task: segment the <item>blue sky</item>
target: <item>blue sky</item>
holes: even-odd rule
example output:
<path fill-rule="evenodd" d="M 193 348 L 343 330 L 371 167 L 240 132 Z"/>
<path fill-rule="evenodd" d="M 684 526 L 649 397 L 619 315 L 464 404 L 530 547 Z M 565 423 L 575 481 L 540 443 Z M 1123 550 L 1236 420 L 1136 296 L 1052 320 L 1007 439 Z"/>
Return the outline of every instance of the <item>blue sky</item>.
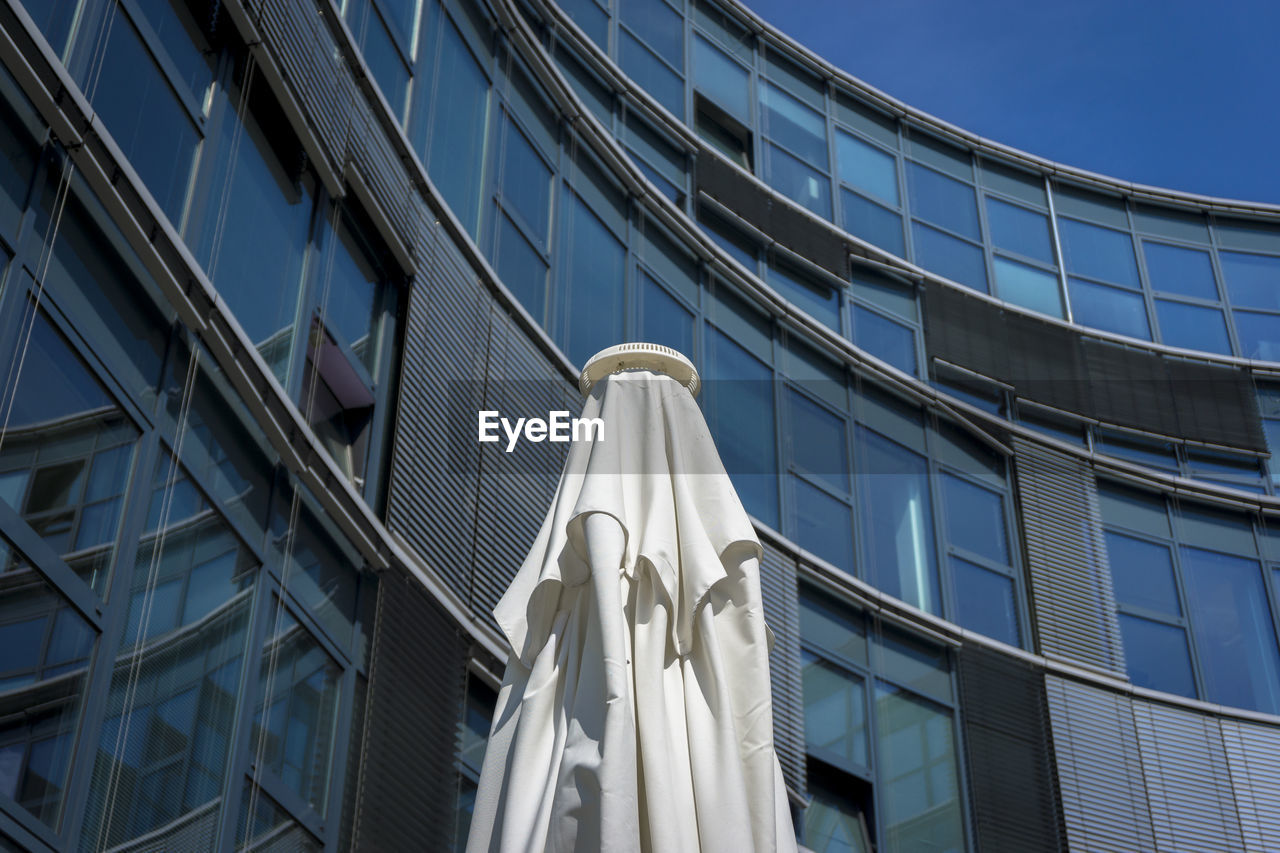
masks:
<path fill-rule="evenodd" d="M 983 136 L 1050 159 L 1135 182 L 1224 197 L 1280 203 L 1280 3 L 1275 0 L 825 0 L 743 0 L 756 13 L 836 65 L 901 100 Z"/>

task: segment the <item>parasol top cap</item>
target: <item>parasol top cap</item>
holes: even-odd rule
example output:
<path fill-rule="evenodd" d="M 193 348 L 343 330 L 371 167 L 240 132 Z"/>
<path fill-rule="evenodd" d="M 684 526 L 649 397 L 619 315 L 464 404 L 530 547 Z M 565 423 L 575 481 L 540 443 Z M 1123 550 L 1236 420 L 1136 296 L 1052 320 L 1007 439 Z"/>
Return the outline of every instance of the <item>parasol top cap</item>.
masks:
<path fill-rule="evenodd" d="M 700 378 L 692 362 L 677 350 L 658 344 L 634 342 L 616 345 L 602 350 L 589 359 L 582 371 L 579 380 L 579 388 L 584 395 L 588 394 L 595 383 L 605 376 L 622 370 L 633 369 L 646 369 L 665 374 L 688 388 L 691 394 L 696 396 L 700 389 Z"/>

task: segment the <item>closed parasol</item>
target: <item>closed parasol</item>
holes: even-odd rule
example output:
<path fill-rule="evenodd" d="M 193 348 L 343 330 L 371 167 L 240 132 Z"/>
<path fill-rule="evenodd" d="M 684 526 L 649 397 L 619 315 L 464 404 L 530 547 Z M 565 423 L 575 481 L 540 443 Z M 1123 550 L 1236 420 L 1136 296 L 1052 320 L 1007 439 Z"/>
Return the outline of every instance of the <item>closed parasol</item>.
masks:
<path fill-rule="evenodd" d="M 773 745 L 768 636 L 759 583 L 760 544 L 722 465 L 695 399 L 699 381 L 693 366 L 676 351 L 654 345 L 628 344 L 602 351 L 589 362 L 579 383 L 587 397 L 582 418 L 601 418 L 604 434 L 572 444 L 551 508 L 526 559 L 494 612 L 512 648 L 496 707 L 467 845 L 467 851 L 792 851 L 796 849 L 787 796 Z"/>

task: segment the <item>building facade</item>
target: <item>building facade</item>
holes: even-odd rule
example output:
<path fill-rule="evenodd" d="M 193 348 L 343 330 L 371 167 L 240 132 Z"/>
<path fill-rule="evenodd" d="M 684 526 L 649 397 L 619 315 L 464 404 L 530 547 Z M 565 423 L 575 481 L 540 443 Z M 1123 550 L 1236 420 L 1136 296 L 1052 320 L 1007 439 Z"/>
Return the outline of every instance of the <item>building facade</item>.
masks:
<path fill-rule="evenodd" d="M 1003 147 L 921 113 L 831 67 L 730 0 L 0 0 L 0 850 L 451 850 L 463 842 L 505 652 L 490 611 L 524 556 L 554 490 L 565 446 L 524 443 L 514 452 L 475 440 L 478 410 L 530 417 L 580 408 L 575 372 L 594 351 L 622 340 L 653 340 L 691 355 L 706 383 L 701 402 L 726 466 L 764 542 L 777 743 L 802 844 L 815 851 L 1275 850 L 1280 844 L 1280 469 L 1269 456 L 1280 437 L 1280 207 L 1179 194 L 1097 176 Z"/>

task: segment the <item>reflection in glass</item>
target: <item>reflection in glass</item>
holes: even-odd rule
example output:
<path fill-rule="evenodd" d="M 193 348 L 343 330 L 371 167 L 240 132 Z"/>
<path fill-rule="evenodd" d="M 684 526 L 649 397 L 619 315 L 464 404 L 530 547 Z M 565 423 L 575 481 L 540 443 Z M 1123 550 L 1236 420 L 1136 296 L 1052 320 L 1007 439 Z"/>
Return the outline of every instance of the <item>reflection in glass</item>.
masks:
<path fill-rule="evenodd" d="M 678 69 L 682 69 L 684 62 L 684 22 L 682 16 L 663 0 L 616 0 L 621 21 L 666 61 Z"/>
<path fill-rule="evenodd" d="M 927 221 L 974 240 L 980 239 L 977 208 L 973 188 L 967 184 L 939 173 L 913 162 L 908 162 L 907 174 L 913 216 Z"/>
<path fill-rule="evenodd" d="M 1149 542 L 1107 530 L 1105 535 L 1115 597 L 1119 603 L 1152 610 L 1176 617 L 1182 614 L 1175 578 L 1171 552 L 1166 545 Z"/>
<path fill-rule="evenodd" d="M 1209 701 L 1271 713 L 1280 713 L 1280 650 L 1260 566 L 1257 561 L 1183 546 L 1180 551 L 1186 581 L 1190 622 Z"/>
<path fill-rule="evenodd" d="M 915 335 L 912 329 L 858 305 L 852 307 L 853 339 L 857 345 L 879 358 L 913 376 L 917 370 Z"/>
<path fill-rule="evenodd" d="M 836 137 L 839 176 L 842 181 L 896 206 L 899 202 L 896 158 L 881 149 L 871 145 L 850 134 L 837 130 Z"/>
<path fill-rule="evenodd" d="M 1129 678 L 1135 685 L 1196 699 L 1198 694 L 1195 683 L 1185 629 L 1181 627 L 1144 618 L 1128 613 L 1119 613 L 1119 620 Z"/>
<path fill-rule="evenodd" d="M 989 292 L 983 249 L 977 246 L 918 222 L 912 224 L 915 258 L 917 263 L 949 279 L 984 293 Z"/>
<path fill-rule="evenodd" d="M 940 611 L 938 580 L 927 464 L 925 458 L 882 437 L 873 431 L 858 427 L 859 521 L 869 582 L 877 588 L 925 611 L 936 613 Z"/>
<path fill-rule="evenodd" d="M 953 545 L 1003 564 L 1010 562 L 1002 496 L 950 474 L 942 474 L 942 480 L 947 516 L 947 540 Z"/>
<path fill-rule="evenodd" d="M 1240 310 L 1232 310 L 1241 350 L 1240 355 L 1244 357 L 1269 361 L 1280 361 L 1280 315 L 1259 313 Z"/>
<path fill-rule="evenodd" d="M 146 527 L 132 573 L 120 655 L 116 661 L 96 761 L 85 833 L 107 849 L 146 835 L 178 844 L 182 839 L 215 831 L 223 782 L 226 774 L 248 632 L 247 627 L 257 564 L 183 471 L 167 456 L 157 461 Z"/>
<path fill-rule="evenodd" d="M 765 522 L 776 526 L 778 522 L 778 495 L 772 370 L 718 330 L 708 326 L 708 424 L 726 469 L 748 512 Z"/>
<path fill-rule="evenodd" d="M 501 190 L 504 204 L 520 216 L 534 237 L 545 248 L 550 225 L 551 171 L 521 131 L 508 119 L 502 145 Z"/>
<path fill-rule="evenodd" d="M 1048 219 L 1043 214 L 987 196 L 986 201 L 988 223 L 993 245 L 1051 264 L 1055 262 L 1052 246 Z"/>
<path fill-rule="evenodd" d="M 776 86 L 760 81 L 760 127 L 766 135 L 812 166 L 824 171 L 828 168 L 825 120 L 823 116 Z"/>
<path fill-rule="evenodd" d="M 571 362 L 582 365 L 594 354 L 622 338 L 624 264 L 627 251 L 597 216 L 576 194 L 566 188 L 563 193 L 564 207 L 558 272 L 563 290 L 563 303 L 566 321 L 558 336 Z"/>
<path fill-rule="evenodd" d="M 1173 346 L 1228 355 L 1232 352 L 1223 312 L 1217 308 L 1157 299 L 1156 306 L 1163 343 Z"/>
<path fill-rule="evenodd" d="M 640 317 L 641 339 L 671 347 L 682 353 L 690 354 L 694 353 L 694 317 L 687 308 L 645 272 L 641 271 L 639 275 L 641 283 L 641 306 Z"/>
<path fill-rule="evenodd" d="M 802 675 L 806 747 L 832 760 L 859 767 L 870 767 L 867 743 L 867 728 L 865 688 L 862 679 L 827 663 L 810 651 L 802 651 Z"/>
<path fill-rule="evenodd" d="M 0 494 L 91 588 L 103 595 L 115 549 L 124 492 L 128 484 L 138 431 L 43 312 L 32 317 L 26 354 L 15 354 L 22 364 L 0 453 Z"/>
<path fill-rule="evenodd" d="M 1154 289 L 1162 292 L 1213 300 L 1219 299 L 1209 252 L 1148 241 L 1144 241 L 1143 246 L 1148 276 Z"/>
<path fill-rule="evenodd" d="M 513 293 L 522 306 L 541 324 L 545 324 L 547 263 L 505 213 L 499 215 L 494 253 L 496 257 L 495 269 L 500 279 Z"/>
<path fill-rule="evenodd" d="M 1098 284 L 1074 278 L 1068 278 L 1068 285 L 1074 321 L 1086 326 L 1146 340 L 1152 339 L 1144 301 L 1142 294 Z"/>
<path fill-rule="evenodd" d="M 638 86 L 651 95 L 679 120 L 684 120 L 684 83 L 681 77 L 661 60 L 638 39 L 629 32 L 621 28 L 617 30 L 618 36 L 618 61 L 623 70 Z M 655 5 L 665 5 L 662 0 L 655 0 Z"/>
<path fill-rule="evenodd" d="M 830 179 L 776 145 L 768 144 L 765 148 L 765 178 L 769 185 L 787 197 L 798 202 L 816 214 L 827 219 L 831 219 Z"/>
<path fill-rule="evenodd" d="M 882 682 L 877 682 L 876 689 L 878 757 L 884 832 L 884 849 L 896 853 L 915 853 L 922 850 L 961 851 L 965 846 L 952 720 L 950 712 Z"/>
<path fill-rule="evenodd" d="M 1219 257 L 1231 302 L 1235 306 L 1273 310 L 1280 310 L 1280 257 L 1221 251 Z"/>
<path fill-rule="evenodd" d="M 431 119 L 425 133 L 415 140 L 421 153 L 431 146 L 425 157 L 430 177 L 464 227 L 473 237 L 477 234 L 481 180 L 486 131 L 489 81 L 452 21 L 442 18 L 438 79 L 443 82 L 432 89 L 419 89 L 419 98 L 430 97 L 430 103 L 418 106 L 424 113 L 429 106 Z"/>
<path fill-rule="evenodd" d="M 840 194 L 845 229 L 851 233 L 868 241 L 900 257 L 905 257 L 906 253 L 901 216 L 897 212 L 841 187 Z"/>
<path fill-rule="evenodd" d="M 326 808 L 341 675 L 340 668 L 303 626 L 276 599 L 273 603 L 271 632 L 264 650 L 259 678 L 260 699 L 251 742 L 256 754 L 261 756 L 261 767 L 273 773 L 323 816 Z"/>
<path fill-rule="evenodd" d="M 866 624 L 861 614 L 806 587 L 801 589 L 800 600 L 801 613 L 800 630 L 802 639 L 807 643 L 822 647 L 827 653 L 838 656 L 849 662 L 863 666 L 867 666 L 867 649 Z"/>
<path fill-rule="evenodd" d="M 1055 317 L 1063 317 L 1062 302 L 1057 274 L 997 256 L 992 262 L 1000 297 L 1015 304 Z"/>
<path fill-rule="evenodd" d="M 870 853 L 873 849 L 869 836 L 865 812 L 862 808 L 849 802 L 831 790 L 816 787 L 811 780 L 810 787 L 812 801 L 805 810 L 803 830 L 805 848 L 816 853 Z"/>
<path fill-rule="evenodd" d="M 67 782 L 72 749 L 81 710 L 90 657 L 97 636 L 92 627 L 4 538 L 0 540 L 0 598 L 0 798 L 11 800 L 51 828 L 57 827 Z"/>
<path fill-rule="evenodd" d="M 241 795 L 240 816 L 237 822 L 236 850 L 257 853 L 320 853 L 324 848 L 321 844 L 268 795 L 258 787 L 246 780 Z"/>
<path fill-rule="evenodd" d="M 1066 218 L 1059 218 L 1058 223 L 1065 263 L 1069 272 L 1133 287 L 1139 287 L 1139 280 L 1131 236 L 1127 233 Z"/>
<path fill-rule="evenodd" d="M 728 113 L 746 124 L 750 124 L 749 72 L 700 36 L 694 36 L 693 61 L 695 87 Z"/>
<path fill-rule="evenodd" d="M 336 334 L 339 342 L 372 377 L 378 374 L 379 327 L 383 309 L 383 299 L 387 276 L 377 260 L 379 253 L 371 244 L 351 216 L 345 212 L 339 216 L 335 242 L 323 275 L 322 290 L 324 294 L 323 321 L 327 329 Z"/>
<path fill-rule="evenodd" d="M 791 479 L 795 504 L 795 520 L 796 538 L 800 545 L 839 568 L 849 572 L 853 571 L 852 523 L 849 505 L 793 474 Z"/>
<path fill-rule="evenodd" d="M 1013 646 L 1021 646 L 1013 578 L 952 555 L 950 561 L 956 592 L 956 621 L 964 627 Z"/>

